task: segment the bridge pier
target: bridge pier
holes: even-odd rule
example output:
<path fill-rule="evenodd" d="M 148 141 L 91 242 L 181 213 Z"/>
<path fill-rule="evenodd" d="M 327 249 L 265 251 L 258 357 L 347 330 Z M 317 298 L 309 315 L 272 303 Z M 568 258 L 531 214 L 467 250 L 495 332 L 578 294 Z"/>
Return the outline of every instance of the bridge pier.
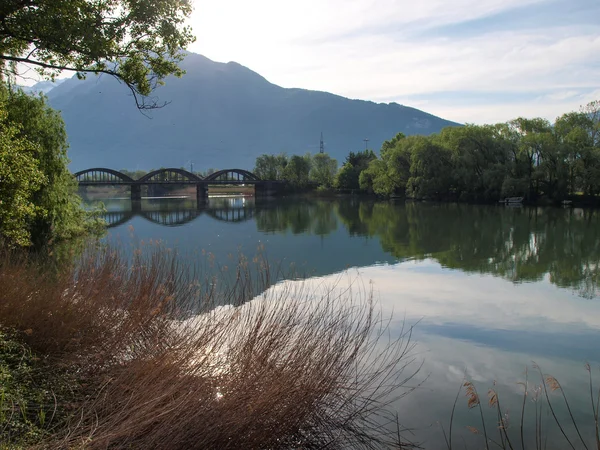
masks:
<path fill-rule="evenodd" d="M 281 183 L 276 183 L 269 181 L 263 181 L 265 182 L 255 183 L 255 197 L 265 197 L 274 196 L 278 194 L 282 186 Z"/>
<path fill-rule="evenodd" d="M 141 185 L 137 184 L 132 184 L 131 187 L 131 200 L 134 201 L 140 201 L 141 199 Z"/>
<path fill-rule="evenodd" d="M 198 205 L 205 204 L 208 200 L 208 185 L 204 183 L 199 183 L 197 184 L 196 185 L 196 193 L 197 203 Z"/>

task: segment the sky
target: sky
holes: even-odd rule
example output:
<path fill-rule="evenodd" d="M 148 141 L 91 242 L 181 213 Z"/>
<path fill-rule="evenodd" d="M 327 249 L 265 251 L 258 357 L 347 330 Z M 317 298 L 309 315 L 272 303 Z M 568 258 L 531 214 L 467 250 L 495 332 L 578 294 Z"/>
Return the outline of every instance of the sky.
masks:
<path fill-rule="evenodd" d="M 188 49 L 220 62 L 235 61 L 257 72 L 279 86 L 327 91 L 347 97 L 378 102 L 395 102 L 420 109 L 447 119 L 463 123 L 492 123 L 506 121 L 521 116 L 553 119 L 566 112 L 573 111 L 592 100 L 600 100 L 600 0 L 253 0 L 194 0 L 194 12 L 190 22 L 197 39 Z"/>

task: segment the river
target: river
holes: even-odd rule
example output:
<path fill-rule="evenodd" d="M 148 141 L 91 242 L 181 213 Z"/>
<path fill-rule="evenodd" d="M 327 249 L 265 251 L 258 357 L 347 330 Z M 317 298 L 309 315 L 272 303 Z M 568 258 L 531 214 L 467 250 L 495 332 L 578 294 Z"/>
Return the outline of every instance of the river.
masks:
<path fill-rule="evenodd" d="M 220 266 L 231 265 L 241 253 L 251 257 L 260 252 L 285 277 L 297 279 L 299 275 L 332 282 L 353 279 L 373 287 L 374 296 L 386 316 L 392 314 L 391 335 L 398 334 L 402 326 L 414 326 L 415 364 L 423 364 L 419 374 L 408 384 L 416 389 L 394 404 L 401 424 L 415 431 L 406 435 L 428 448 L 444 448 L 442 425 L 447 429 L 455 395 L 465 375 L 474 382 L 484 398 L 491 386 L 499 392 L 510 421 L 519 422 L 523 386 L 516 383 L 524 380 L 527 366 L 530 382 L 539 384 L 532 361 L 561 382 L 582 432 L 591 433 L 593 423 L 585 362 L 590 362 L 600 383 L 600 265 L 600 213 L 595 210 L 391 202 L 352 198 L 330 200 L 300 199 L 255 200 L 251 197 L 210 198 L 207 205 L 199 209 L 191 199 L 147 199 L 133 212 L 130 200 L 106 199 L 107 219 L 111 226 L 107 240 L 130 249 L 132 242 L 159 240 L 192 260 L 205 258 L 208 253 Z M 475 438 L 464 426 L 480 427 L 478 411 L 468 409 L 464 394 L 460 394 L 455 415 L 455 439 L 465 439 L 468 444 Z M 550 433 L 547 448 L 567 448 L 546 409 L 542 412 Z M 552 399 L 568 433 L 573 431 L 560 396 L 552 392 Z M 485 406 L 483 410 L 497 439 L 494 411 Z M 529 422 L 536 404 L 531 396 L 527 400 Z M 534 440 L 530 431 L 526 439 Z"/>

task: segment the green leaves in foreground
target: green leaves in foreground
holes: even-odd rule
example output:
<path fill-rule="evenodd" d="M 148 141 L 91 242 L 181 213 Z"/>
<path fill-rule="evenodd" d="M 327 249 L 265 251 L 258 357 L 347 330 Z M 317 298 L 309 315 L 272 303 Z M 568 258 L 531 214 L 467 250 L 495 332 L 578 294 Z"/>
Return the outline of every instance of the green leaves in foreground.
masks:
<path fill-rule="evenodd" d="M 0 103 L 0 236 L 17 245 L 22 246 L 30 245 L 31 233 L 28 224 L 42 211 L 33 201 L 33 196 L 41 187 L 47 179 L 39 168 L 38 162 L 33 156 L 37 148 L 31 141 L 19 136 L 19 128 L 15 125 L 7 123 L 7 113 L 2 103 Z"/>
<path fill-rule="evenodd" d="M 182 50 L 194 40 L 190 27 L 184 25 L 192 10 L 191 0 L 3 0 L 0 10 L 0 80 L 3 74 L 14 74 L 17 69 L 16 63 L 29 63 L 45 78 L 53 78 L 63 70 L 75 71 L 82 79 L 88 72 L 109 74 L 124 82 L 132 91 L 140 108 L 157 107 L 155 103 L 146 104 L 139 96 L 146 96 L 169 75 L 181 76 L 184 72 L 177 66 L 184 56 Z"/>

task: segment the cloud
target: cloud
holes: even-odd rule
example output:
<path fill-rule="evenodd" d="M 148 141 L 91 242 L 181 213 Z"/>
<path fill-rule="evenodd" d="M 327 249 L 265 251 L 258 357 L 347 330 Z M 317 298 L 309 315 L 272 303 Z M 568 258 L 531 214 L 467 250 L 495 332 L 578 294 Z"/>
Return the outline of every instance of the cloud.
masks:
<path fill-rule="evenodd" d="M 393 0 L 344 0 L 289 2 L 270 0 L 247 2 L 235 0 L 197 0 L 193 26 L 199 40 L 192 49 L 219 61 L 234 60 L 255 70 L 274 83 L 284 86 L 328 91 L 349 97 L 386 102 L 406 98 L 409 106 L 427 105 L 427 111 L 461 122 L 504 121 L 520 115 L 542 116 L 552 120 L 555 116 L 578 107 L 576 101 L 580 92 L 598 90 L 600 75 L 600 31 L 591 18 L 600 16 L 600 4 L 594 0 L 582 0 L 575 5 L 567 0 L 459 0 L 451 2 L 436 0 L 417 2 Z M 482 98 L 478 103 L 459 98 L 451 105 L 435 99 L 431 93 L 465 92 Z M 521 93 L 523 97 L 502 99 L 502 93 Z M 535 102 L 524 101 L 533 90 L 538 94 Z M 557 92 L 572 93 L 571 97 L 561 97 Z"/>

